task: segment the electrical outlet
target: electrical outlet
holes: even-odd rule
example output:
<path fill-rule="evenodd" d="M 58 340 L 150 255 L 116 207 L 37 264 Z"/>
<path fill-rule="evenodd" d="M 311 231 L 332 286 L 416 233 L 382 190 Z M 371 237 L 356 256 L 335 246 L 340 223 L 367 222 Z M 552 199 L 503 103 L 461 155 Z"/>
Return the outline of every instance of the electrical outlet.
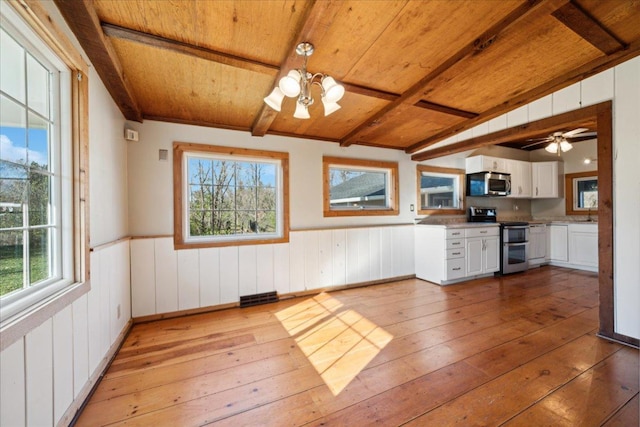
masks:
<path fill-rule="evenodd" d="M 122 305 L 118 304 L 117 309 L 117 319 L 120 319 L 121 315 L 121 306 Z"/>
<path fill-rule="evenodd" d="M 414 204 L 411 204 L 410 207 L 410 211 L 413 212 L 414 210 Z"/>

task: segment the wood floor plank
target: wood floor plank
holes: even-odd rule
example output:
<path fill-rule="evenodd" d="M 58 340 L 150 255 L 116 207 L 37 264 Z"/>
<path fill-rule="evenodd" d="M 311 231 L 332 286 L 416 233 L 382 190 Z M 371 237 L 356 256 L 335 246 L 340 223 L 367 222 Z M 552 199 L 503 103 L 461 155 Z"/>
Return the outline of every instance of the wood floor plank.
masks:
<path fill-rule="evenodd" d="M 639 375 L 637 352 L 627 348 L 623 348 L 618 351 L 550 394 L 506 423 L 509 426 L 523 426 L 541 425 L 550 422 L 558 426 L 592 425 L 597 426 L 602 425 L 611 413 L 616 411 L 627 403 L 633 396 L 638 394 L 638 373 Z"/>
<path fill-rule="evenodd" d="M 484 278 L 450 286 L 439 286 L 416 279 L 286 299 L 267 305 L 217 311 L 135 325 L 83 411 L 76 425 L 277 426 L 323 425 L 349 426 L 372 425 L 497 425 L 508 422 L 514 425 L 577 425 L 591 422 L 613 426 L 638 424 L 638 351 L 595 337 L 598 326 L 598 279 L 595 273 L 547 266 L 512 275 Z"/>
<path fill-rule="evenodd" d="M 447 403 L 407 424 L 410 425 L 441 425 L 458 423 L 465 424 L 497 425 L 508 421 L 514 413 L 519 413 L 547 395 L 547 394 L 586 371 L 620 349 L 620 344 L 604 341 L 593 335 L 585 335 L 567 344 L 501 376 Z"/>

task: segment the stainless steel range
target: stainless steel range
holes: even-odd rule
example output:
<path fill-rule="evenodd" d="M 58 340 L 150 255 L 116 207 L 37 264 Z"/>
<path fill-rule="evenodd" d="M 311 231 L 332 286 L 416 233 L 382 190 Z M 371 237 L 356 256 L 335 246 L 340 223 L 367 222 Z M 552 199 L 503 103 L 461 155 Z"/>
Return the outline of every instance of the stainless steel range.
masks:
<path fill-rule="evenodd" d="M 528 269 L 529 234 L 529 224 L 526 222 L 500 222 L 500 269 L 499 274 L 507 274 L 524 271 Z M 482 222 L 497 223 L 497 209 L 493 207 L 468 207 L 467 218 L 469 222 Z"/>
<path fill-rule="evenodd" d="M 501 229 L 501 247 L 500 274 L 507 274 L 524 271 L 528 269 L 529 231 L 529 224 L 526 222 L 502 222 L 500 227 Z"/>

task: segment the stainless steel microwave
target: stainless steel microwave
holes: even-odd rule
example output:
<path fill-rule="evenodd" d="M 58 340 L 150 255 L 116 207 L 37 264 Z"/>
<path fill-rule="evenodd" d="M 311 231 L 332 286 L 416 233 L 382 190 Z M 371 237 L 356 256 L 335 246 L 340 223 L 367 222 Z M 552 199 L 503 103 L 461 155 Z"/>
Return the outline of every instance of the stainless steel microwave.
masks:
<path fill-rule="evenodd" d="M 510 174 L 490 172 L 479 172 L 466 175 L 466 195 L 474 197 L 483 196 L 506 196 L 510 194 L 511 188 L 511 178 Z"/>

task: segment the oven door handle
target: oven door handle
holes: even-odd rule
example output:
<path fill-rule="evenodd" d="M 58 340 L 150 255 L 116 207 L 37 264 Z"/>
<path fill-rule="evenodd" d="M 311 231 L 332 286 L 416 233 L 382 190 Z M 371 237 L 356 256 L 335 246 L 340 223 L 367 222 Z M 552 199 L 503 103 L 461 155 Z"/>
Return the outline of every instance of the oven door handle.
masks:
<path fill-rule="evenodd" d="M 527 241 L 525 242 L 503 242 L 504 246 L 522 246 L 522 245 L 526 246 L 530 243 Z"/>

